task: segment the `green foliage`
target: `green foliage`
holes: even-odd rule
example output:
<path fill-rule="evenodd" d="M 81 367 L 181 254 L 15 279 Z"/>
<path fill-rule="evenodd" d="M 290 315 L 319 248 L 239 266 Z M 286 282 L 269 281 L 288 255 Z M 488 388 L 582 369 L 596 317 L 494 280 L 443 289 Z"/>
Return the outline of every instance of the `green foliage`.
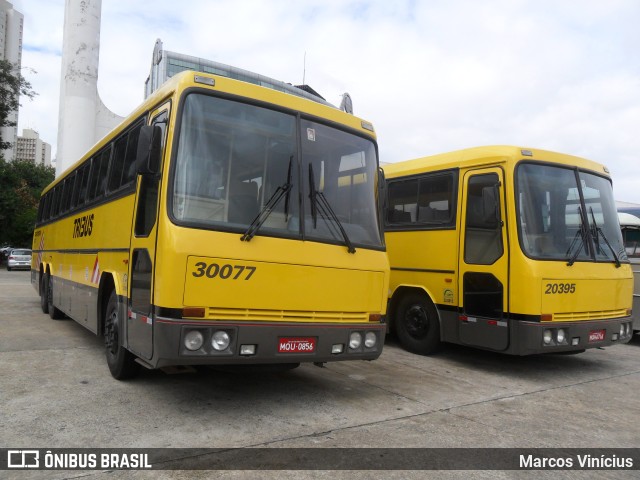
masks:
<path fill-rule="evenodd" d="M 8 244 L 15 247 L 31 247 L 32 239 L 41 191 L 55 179 L 55 169 L 22 161 L 6 162 L 0 158 L 0 245 Z"/>
<path fill-rule="evenodd" d="M 21 95 L 32 99 L 36 94 L 33 90 L 29 82 L 24 79 L 17 68 L 7 60 L 0 60 L 0 127 L 11 126 L 16 126 L 15 122 L 9 121 L 8 117 L 11 112 L 17 111 L 20 105 L 19 98 Z M 0 138 L 0 151 L 11 147 L 11 142 L 7 142 Z"/>

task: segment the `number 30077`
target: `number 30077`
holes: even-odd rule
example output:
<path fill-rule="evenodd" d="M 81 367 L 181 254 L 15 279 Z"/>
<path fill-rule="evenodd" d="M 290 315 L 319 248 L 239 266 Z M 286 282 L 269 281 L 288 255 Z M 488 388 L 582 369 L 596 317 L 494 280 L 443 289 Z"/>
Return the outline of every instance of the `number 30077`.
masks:
<path fill-rule="evenodd" d="M 227 264 L 221 265 L 214 263 L 209 264 L 202 262 L 195 263 L 195 270 L 191 273 L 196 278 L 205 276 L 208 278 L 219 278 L 225 280 L 229 279 L 236 280 L 248 280 L 252 277 L 256 270 L 256 267 L 241 265 L 233 265 Z"/>
<path fill-rule="evenodd" d="M 576 292 L 576 283 L 548 283 L 546 285 L 545 294 L 572 294 Z"/>

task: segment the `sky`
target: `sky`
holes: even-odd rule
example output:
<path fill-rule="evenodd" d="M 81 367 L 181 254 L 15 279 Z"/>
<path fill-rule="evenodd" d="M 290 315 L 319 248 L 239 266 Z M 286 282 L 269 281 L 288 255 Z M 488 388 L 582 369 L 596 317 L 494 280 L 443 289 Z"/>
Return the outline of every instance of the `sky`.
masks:
<path fill-rule="evenodd" d="M 102 0 L 102 15 L 98 91 L 106 107 L 123 117 L 141 103 L 155 40 L 161 38 L 165 49 L 228 64 L 294 84 L 307 83 L 337 106 L 344 91 L 352 95 L 355 114 L 372 122 L 376 128 L 381 161 L 390 163 L 474 146 L 489 145 L 511 145 L 552 150 L 584 157 L 607 165 L 613 177 L 615 200 L 640 203 L 640 0 L 295 0 L 135 0 Z M 64 10 L 65 0 L 9 0 L 24 16 L 22 72 L 38 94 L 33 100 L 23 99 L 19 115 L 19 129 L 32 128 L 56 150 Z"/>

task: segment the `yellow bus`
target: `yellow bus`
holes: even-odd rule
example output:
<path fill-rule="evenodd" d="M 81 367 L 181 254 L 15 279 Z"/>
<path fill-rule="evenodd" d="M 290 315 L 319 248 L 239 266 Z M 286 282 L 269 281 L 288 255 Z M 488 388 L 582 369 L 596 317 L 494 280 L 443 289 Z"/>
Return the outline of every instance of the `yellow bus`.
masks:
<path fill-rule="evenodd" d="M 174 76 L 101 141 L 43 191 L 33 240 L 32 283 L 41 297 L 42 310 L 55 319 L 65 315 L 104 338 L 108 368 L 117 380 L 134 376 L 142 366 L 275 364 L 294 367 L 301 362 L 376 359 L 381 353 L 386 327 L 384 320 L 389 274 L 384 242 L 379 189 L 384 189 L 373 128 L 369 123 L 327 104 L 324 100 L 292 86 L 283 91 L 221 76 L 189 71 Z"/>
<path fill-rule="evenodd" d="M 630 260 L 633 272 L 634 280 L 633 303 L 633 331 L 640 331 L 640 216 L 640 209 L 622 209 L 618 208 L 618 215 L 621 227 L 625 248 L 627 255 Z"/>
<path fill-rule="evenodd" d="M 384 166 L 387 182 L 386 240 L 391 269 L 389 308 L 390 323 L 402 345 L 409 351 L 425 354 L 435 351 L 443 341 L 517 355 L 576 351 L 628 342 L 632 334 L 631 324 L 632 274 L 621 236 L 610 179 L 606 168 L 592 161 L 548 151 L 505 146 L 492 146 L 468 149 Z"/>

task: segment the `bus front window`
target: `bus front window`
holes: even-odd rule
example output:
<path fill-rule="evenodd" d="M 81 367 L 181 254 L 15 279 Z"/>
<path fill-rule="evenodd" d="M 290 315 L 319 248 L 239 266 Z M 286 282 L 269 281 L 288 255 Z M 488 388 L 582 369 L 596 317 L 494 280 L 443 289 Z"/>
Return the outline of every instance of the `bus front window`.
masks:
<path fill-rule="evenodd" d="M 306 205 L 305 212 L 305 234 L 308 238 L 336 242 L 343 242 L 371 246 L 381 246 L 381 238 L 377 214 L 375 189 L 377 184 L 377 167 L 375 147 L 372 141 L 327 126 L 304 120 L 301 127 L 302 135 L 302 151 L 303 173 Z M 325 200 L 328 207 L 322 205 Z M 319 200 L 318 194 L 324 198 Z"/>
<path fill-rule="evenodd" d="M 587 216 L 594 245 L 594 251 L 597 261 L 612 261 L 617 263 L 628 260 L 625 250 L 618 219 L 611 183 L 606 178 L 580 171 L 579 176 L 581 182 Z"/>
<path fill-rule="evenodd" d="M 295 116 L 233 101 L 192 93 L 186 98 L 183 113 L 174 176 L 172 210 L 173 217 L 180 223 L 197 227 L 244 231 L 256 217 L 278 188 L 287 183 L 289 178 L 297 179 L 296 164 Z M 285 201 L 278 204 L 262 227 L 262 231 L 277 235 L 298 235 L 297 222 L 290 221 L 299 215 L 298 203 Z M 298 199 L 298 185 L 294 180 L 287 195 L 292 199 Z"/>
<path fill-rule="evenodd" d="M 255 234 L 307 239 L 321 242 L 350 244 L 367 247 L 382 247 L 382 239 L 377 213 L 377 155 L 373 141 L 344 131 L 285 113 L 234 101 L 191 93 L 185 98 L 173 174 L 173 192 L 170 208 L 174 222 L 188 226 L 242 233 L 245 240 L 250 240 Z M 317 197 L 330 206 L 335 215 L 324 215 L 325 208 L 316 209 Z M 305 205 L 304 213 L 301 217 L 301 205 Z"/>
<path fill-rule="evenodd" d="M 581 170 L 577 177 L 574 169 L 531 163 L 523 163 L 518 166 L 517 173 L 518 228 L 521 248 L 527 256 L 538 259 L 567 261 L 571 264 L 576 261 L 627 261 L 618 224 L 611 184 L 608 179 Z"/>

